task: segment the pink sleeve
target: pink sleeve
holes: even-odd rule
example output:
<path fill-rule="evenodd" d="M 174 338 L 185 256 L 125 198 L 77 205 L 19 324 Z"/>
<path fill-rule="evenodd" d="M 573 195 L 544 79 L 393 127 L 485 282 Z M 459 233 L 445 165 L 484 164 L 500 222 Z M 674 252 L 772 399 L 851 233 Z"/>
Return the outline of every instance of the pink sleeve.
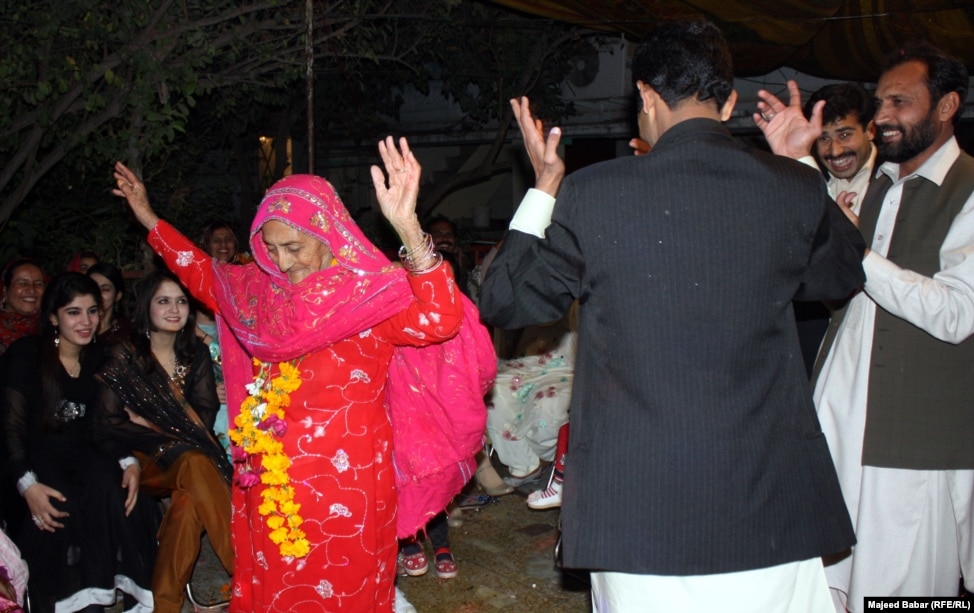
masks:
<path fill-rule="evenodd" d="M 443 341 L 456 336 L 463 318 L 463 308 L 460 297 L 460 291 L 455 282 L 451 268 L 445 264 L 441 264 L 435 271 L 421 275 L 406 274 L 406 277 L 413 291 L 413 299 L 408 307 L 375 327 L 373 331 L 376 335 L 396 345 L 423 346 Z"/>
<path fill-rule="evenodd" d="M 23 604 L 28 581 L 29 572 L 25 561 L 22 559 L 20 551 L 10 538 L 4 532 L 0 531 L 0 563 L 7 571 L 11 584 L 14 588 L 17 594 L 17 600 L 19 604 Z"/>
<path fill-rule="evenodd" d="M 150 246 L 164 261 L 168 269 L 175 274 L 195 298 L 204 304 L 209 310 L 216 311 L 218 307 L 213 291 L 213 259 L 168 223 L 160 220 L 148 234 L 147 241 Z"/>

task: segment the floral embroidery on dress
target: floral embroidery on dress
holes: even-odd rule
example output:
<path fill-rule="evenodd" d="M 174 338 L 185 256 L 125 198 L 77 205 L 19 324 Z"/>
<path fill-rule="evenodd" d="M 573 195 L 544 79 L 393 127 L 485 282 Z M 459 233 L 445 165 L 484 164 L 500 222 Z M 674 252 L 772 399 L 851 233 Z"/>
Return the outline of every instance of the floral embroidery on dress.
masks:
<path fill-rule="evenodd" d="M 315 589 L 318 594 L 323 598 L 331 598 L 333 595 L 333 588 L 331 583 L 325 580 L 321 580 Z"/>
<path fill-rule="evenodd" d="M 340 474 L 346 471 L 350 468 L 349 458 L 347 454 L 344 450 L 338 450 L 338 451 L 331 461 Z"/>
<path fill-rule="evenodd" d="M 351 511 L 346 506 L 339 503 L 333 503 L 329 508 L 331 515 L 338 515 L 344 517 L 351 517 L 352 515 Z"/>
<path fill-rule="evenodd" d="M 530 397 L 531 393 L 535 387 L 535 383 L 528 383 L 519 387 L 516 392 L 515 395 L 519 402 L 524 403 Z"/>
<path fill-rule="evenodd" d="M 371 379 L 368 374 L 364 371 L 359 369 L 353 369 L 350 375 L 351 381 L 357 381 L 365 383 L 370 383 Z"/>
<path fill-rule="evenodd" d="M 176 259 L 176 264 L 181 267 L 186 267 L 192 264 L 194 260 L 193 251 L 178 251 Z"/>

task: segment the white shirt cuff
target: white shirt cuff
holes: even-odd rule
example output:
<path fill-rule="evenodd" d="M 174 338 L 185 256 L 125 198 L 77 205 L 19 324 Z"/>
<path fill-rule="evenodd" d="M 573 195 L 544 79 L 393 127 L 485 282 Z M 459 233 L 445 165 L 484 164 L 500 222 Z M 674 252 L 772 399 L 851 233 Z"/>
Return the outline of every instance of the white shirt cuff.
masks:
<path fill-rule="evenodd" d="M 540 190 L 532 188 L 525 194 L 508 228 L 533 235 L 539 238 L 544 238 L 545 229 L 550 225 L 555 199 L 548 194 Z"/>
<path fill-rule="evenodd" d="M 28 488 L 38 483 L 37 476 L 33 471 L 28 471 L 18 480 L 16 485 L 19 493 L 22 497 Z"/>
<path fill-rule="evenodd" d="M 818 164 L 815 159 L 812 155 L 807 155 L 802 157 L 797 160 L 798 161 L 817 170 L 821 172 L 821 170 Z"/>
<path fill-rule="evenodd" d="M 119 460 L 118 462 L 120 466 L 123 471 L 133 464 L 138 464 L 138 460 L 133 456 L 129 456 Z"/>

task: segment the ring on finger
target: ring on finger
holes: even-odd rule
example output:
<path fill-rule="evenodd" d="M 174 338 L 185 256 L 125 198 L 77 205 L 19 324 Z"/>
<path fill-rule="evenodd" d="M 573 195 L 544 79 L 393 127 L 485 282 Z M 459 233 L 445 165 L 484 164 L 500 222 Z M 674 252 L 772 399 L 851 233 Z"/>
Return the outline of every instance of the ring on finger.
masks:
<path fill-rule="evenodd" d="M 33 521 L 37 527 L 42 527 L 44 524 L 44 519 L 39 516 L 35 515 L 31 517 Z"/>
<path fill-rule="evenodd" d="M 765 111 L 761 111 L 760 114 L 763 119 L 767 122 L 770 122 L 774 117 L 774 113 L 766 113 Z"/>

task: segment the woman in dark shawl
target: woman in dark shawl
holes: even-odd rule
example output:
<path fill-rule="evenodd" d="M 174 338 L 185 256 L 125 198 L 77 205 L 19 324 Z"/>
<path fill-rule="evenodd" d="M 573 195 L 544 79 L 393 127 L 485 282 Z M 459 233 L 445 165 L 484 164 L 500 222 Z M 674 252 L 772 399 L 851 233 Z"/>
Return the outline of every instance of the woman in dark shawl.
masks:
<path fill-rule="evenodd" d="M 103 384 L 99 431 L 100 441 L 117 449 L 134 450 L 142 468 L 140 486 L 149 495 L 172 498 L 159 532 L 159 549 L 151 583 L 157 613 L 178 613 L 183 606 L 183 594 L 199 552 L 201 535 L 205 530 L 223 566 L 232 574 L 233 552 L 230 540 L 230 480 L 233 468 L 211 432 L 218 405 L 209 350 L 194 334 L 195 319 L 188 295 L 172 274 L 163 270 L 151 272 L 139 286 L 132 339 L 116 347 L 115 354 L 99 374 Z"/>

